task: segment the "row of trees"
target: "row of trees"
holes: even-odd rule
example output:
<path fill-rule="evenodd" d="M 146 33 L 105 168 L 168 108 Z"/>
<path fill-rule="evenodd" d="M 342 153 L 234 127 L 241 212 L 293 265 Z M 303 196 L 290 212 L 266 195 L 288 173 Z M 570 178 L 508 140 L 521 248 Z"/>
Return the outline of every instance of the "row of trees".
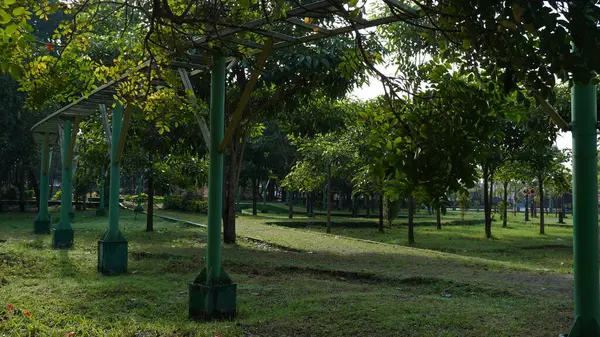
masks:
<path fill-rule="evenodd" d="M 372 199 L 407 200 L 409 207 L 409 241 L 414 243 L 413 216 L 417 202 L 427 202 L 441 214 L 449 194 L 462 193 L 482 179 L 486 236 L 491 237 L 491 197 L 496 182 L 536 180 L 541 199 L 546 188 L 555 181 L 568 181 L 568 173 L 560 167 L 565 158 L 553 146 L 558 129 L 545 115 L 550 112 L 554 122 L 569 118 L 568 87 L 556 86 L 556 77 L 586 84 L 592 77 L 588 70 L 600 70 L 597 54 L 600 48 L 589 31 L 595 31 L 599 12 L 575 5 L 565 8 L 560 3 L 518 0 L 501 2 L 455 0 L 412 4 L 419 10 L 417 17 L 380 27 L 375 31 L 353 31 L 353 35 L 333 37 L 272 52 L 239 123 L 232 123 L 236 107 L 256 65 L 247 47 L 217 44 L 240 61 L 231 65 L 227 79 L 226 120 L 233 134 L 226 150 L 223 221 L 225 242 L 235 242 L 235 203 L 238 187 L 250 182 L 254 190 L 259 181 L 278 180 L 289 190 L 313 194 L 319 191 L 346 190 Z M 0 6 L 1 68 L 18 78 L 28 116 L 37 120 L 34 110 L 52 110 L 90 92 L 95 87 L 126 72 L 131 76 L 117 86 L 116 98 L 135 106 L 126 156 L 132 173 L 145 172 L 153 187 L 171 184 L 191 186 L 204 184 L 206 150 L 196 118 L 204 116 L 207 107 L 209 79 L 206 72 L 192 78 L 193 91 L 185 90 L 177 73 L 168 67 L 172 61 L 200 62 L 192 36 L 203 36 L 214 27 L 231 27 L 255 18 L 278 19 L 289 5 L 281 0 L 221 3 L 217 6 L 195 1 L 112 2 L 92 1 L 65 3 L 7 1 Z M 78 158 L 88 181 L 97 180 L 107 162 L 107 148 L 100 115 L 95 120 L 83 123 Z M 354 88 L 365 83 L 369 74 L 384 82 L 387 94 L 370 102 L 353 102 L 344 97 Z M 367 3 L 348 1 L 338 7 L 349 21 L 367 8 Z M 372 17 L 406 13 L 412 10 L 390 4 L 370 9 Z M 305 20 L 331 29 L 336 23 L 330 14 L 319 14 Z M 288 25 L 272 26 L 281 33 L 299 36 L 305 34 Z M 395 67 L 397 76 L 389 77 L 378 71 L 377 63 Z M 148 58 L 153 62 L 147 73 L 132 71 Z M 265 37 L 249 30 L 244 38 L 262 43 Z M 571 53 L 571 41 L 581 47 L 579 53 Z M 544 233 L 544 215 L 540 213 L 540 233 Z M 158 79 L 167 83 L 158 88 L 151 84 Z"/>

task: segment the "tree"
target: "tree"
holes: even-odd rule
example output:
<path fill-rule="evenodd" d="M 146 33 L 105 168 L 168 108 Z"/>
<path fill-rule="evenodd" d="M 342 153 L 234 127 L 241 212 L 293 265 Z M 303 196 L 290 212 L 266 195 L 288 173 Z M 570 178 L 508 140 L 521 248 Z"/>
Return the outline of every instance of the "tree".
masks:
<path fill-rule="evenodd" d="M 553 166 L 560 164 L 564 159 L 559 150 L 553 145 L 555 141 L 558 130 L 555 125 L 548 123 L 547 118 L 539 109 L 535 109 L 530 115 L 529 119 L 526 121 L 525 130 L 527 134 L 522 148 L 520 154 L 524 163 L 529 166 L 537 181 L 537 193 L 539 197 L 540 212 L 539 214 L 540 224 L 539 234 L 545 234 L 544 209 L 544 182 Z"/>

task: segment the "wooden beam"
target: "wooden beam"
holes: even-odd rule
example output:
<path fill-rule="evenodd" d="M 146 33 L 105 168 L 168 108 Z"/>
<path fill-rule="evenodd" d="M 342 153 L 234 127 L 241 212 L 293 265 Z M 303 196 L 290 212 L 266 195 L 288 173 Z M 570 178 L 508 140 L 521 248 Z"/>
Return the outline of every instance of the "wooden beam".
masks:
<path fill-rule="evenodd" d="M 251 94 L 263 69 L 270 52 L 273 45 L 273 39 L 270 39 L 265 43 L 265 47 L 258 57 L 256 67 L 252 73 L 249 80 L 244 89 L 237 106 L 232 119 L 229 124 L 223 140 L 219 146 L 219 151 L 224 152 L 232 138 L 241 121 L 242 116 Z"/>
<path fill-rule="evenodd" d="M 126 139 L 126 136 L 130 125 L 132 114 L 132 109 L 133 105 L 129 103 L 126 103 L 123 119 L 123 123 L 121 133 L 119 138 L 118 149 L 116 159 L 117 162 L 119 162 L 121 158 L 123 152 Z"/>

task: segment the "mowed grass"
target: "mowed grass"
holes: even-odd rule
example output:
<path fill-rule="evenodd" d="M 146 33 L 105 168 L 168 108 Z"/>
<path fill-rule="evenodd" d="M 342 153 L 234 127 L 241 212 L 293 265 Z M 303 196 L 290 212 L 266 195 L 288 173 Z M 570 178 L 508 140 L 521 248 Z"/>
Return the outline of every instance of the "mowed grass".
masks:
<path fill-rule="evenodd" d="M 379 238 L 372 219 L 364 219 L 365 227 L 344 226 L 358 220 L 337 216 L 333 235 L 325 235 L 315 226 L 295 226 L 294 222 L 314 223 L 321 220 L 297 216 L 291 221 L 271 213 L 237 217 L 238 244 L 223 246 L 224 267 L 238 286 L 239 315 L 234 321 L 194 322 L 187 318 L 188 284 L 199 272 L 203 264 L 206 232 L 201 228 L 155 218 L 155 233 L 145 233 L 145 219 L 134 219 L 134 213 L 122 211 L 120 223 L 129 244 L 129 272 L 123 276 L 103 277 L 97 271 L 97 241 L 107 224 L 107 218 L 95 218 L 91 212 L 77 212 L 75 227 L 75 248 L 68 250 L 51 250 L 49 235 L 33 235 L 32 224 L 35 214 L 0 214 L 0 300 L 0 336 L 63 336 L 72 331 L 74 336 L 214 336 L 217 332 L 224 336 L 549 336 L 568 331 L 572 318 L 571 277 L 562 268 L 545 268 L 492 254 L 476 254 L 475 250 L 488 251 L 488 245 L 506 240 L 505 248 L 522 243 L 517 238 L 531 228 L 532 234 L 522 239 L 530 245 L 545 245 L 546 238 L 535 234 L 535 227 L 511 228 L 516 234 L 503 237 L 495 222 L 494 240 L 458 240 L 459 235 L 483 237 L 483 226 L 446 226 L 441 232 L 430 226 L 417 227 L 418 249 L 402 246 L 405 229 L 394 226 L 387 230 L 390 239 Z M 158 213 L 206 224 L 205 216 L 159 210 Z M 340 235 L 361 237 L 393 244 L 376 244 L 347 239 Z M 467 241 L 472 243 L 464 247 L 468 252 L 450 252 L 447 248 L 462 245 Z M 569 229 L 562 228 L 564 244 L 569 244 Z M 16 307 L 15 314 L 5 308 L 9 302 Z M 23 308 L 31 312 L 30 318 L 21 314 Z"/>
<path fill-rule="evenodd" d="M 571 273 L 573 266 L 571 217 L 565 218 L 565 224 L 558 224 L 558 219 L 552 214 L 545 216 L 545 235 L 539 235 L 539 217 L 531 217 L 529 222 L 525 222 L 523 213 L 519 213 L 515 216 L 508 214 L 507 228 L 503 228 L 499 215 L 495 213 L 492 228 L 493 239 L 486 239 L 484 233 L 484 212 L 469 211 L 462 217 L 459 211 L 448 211 L 442 218 L 443 230 L 437 230 L 435 215 L 429 215 L 426 210 L 421 210 L 415 214 L 415 232 L 416 242 L 412 247 L 509 262 L 530 269 L 551 270 L 563 273 Z M 332 217 L 332 234 L 396 245 L 408 246 L 407 221 L 408 215 L 404 210 L 391 224 L 385 219 L 385 233 L 378 232 L 378 219 Z M 265 218 L 266 224 L 322 233 L 326 233 L 326 219 L 321 216 L 310 218 L 294 215 L 294 220 L 287 220 L 287 214 L 273 212 L 266 214 L 261 212 L 259 216 Z M 272 209 L 278 205 L 266 204 Z M 280 209 L 286 206 L 281 204 Z"/>

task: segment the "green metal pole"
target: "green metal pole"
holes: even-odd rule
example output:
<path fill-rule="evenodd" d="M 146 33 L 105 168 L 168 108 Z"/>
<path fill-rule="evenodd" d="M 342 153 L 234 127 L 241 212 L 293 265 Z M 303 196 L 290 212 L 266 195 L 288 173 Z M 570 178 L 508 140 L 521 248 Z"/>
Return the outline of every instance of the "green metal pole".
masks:
<path fill-rule="evenodd" d="M 111 144 L 111 157 L 110 174 L 109 207 L 109 218 L 108 231 L 111 236 L 117 236 L 119 232 L 119 228 L 118 221 L 120 212 L 119 203 L 120 177 L 120 164 L 116 157 L 117 155 L 119 144 L 118 137 L 121 133 L 122 125 L 122 119 L 123 107 L 118 103 L 112 113 L 112 134 L 115 135 Z"/>
<path fill-rule="evenodd" d="M 210 120 L 210 154 L 209 177 L 208 206 L 208 237 L 206 253 L 207 267 L 207 276 L 206 285 L 210 286 L 215 281 L 220 280 L 221 258 L 221 231 L 223 172 L 223 153 L 219 151 L 218 147 L 224 136 L 224 110 L 225 88 L 225 58 L 221 55 L 215 55 L 213 58 L 213 67 L 211 79 Z"/>
<path fill-rule="evenodd" d="M 210 122 L 210 151 L 208 205 L 208 221 L 206 255 L 206 265 L 198 277 L 189 286 L 189 317 L 197 319 L 208 319 L 225 317 L 229 318 L 236 315 L 236 287 L 221 266 L 221 227 L 223 191 L 223 153 L 218 150 L 224 135 L 225 72 L 225 57 L 217 53 L 213 57 L 213 67 L 211 75 Z"/>
<path fill-rule="evenodd" d="M 99 201 L 99 206 L 97 210 L 96 211 L 96 215 L 101 216 L 105 216 L 106 214 L 106 210 L 104 202 L 105 202 L 105 169 L 103 165 L 101 168 L 100 182 Z"/>
<path fill-rule="evenodd" d="M 34 222 L 34 232 L 37 234 L 50 234 L 51 218 L 48 210 L 49 186 L 49 179 L 48 174 L 50 157 L 49 144 L 49 134 L 45 132 L 41 150 L 41 168 L 39 190 L 39 199 L 38 214 L 36 219 Z"/>
<path fill-rule="evenodd" d="M 600 336 L 599 319 L 599 299 L 598 238 L 597 181 L 596 142 L 596 87 L 590 84 L 580 85 L 575 84 L 572 90 L 573 187 L 573 216 L 574 282 L 575 321 L 568 337 L 593 337 Z"/>
<path fill-rule="evenodd" d="M 61 156 L 62 158 L 62 170 L 61 193 L 61 197 L 60 220 L 53 232 L 53 248 L 68 248 L 72 247 L 74 234 L 70 221 L 70 213 L 72 209 L 72 173 L 73 171 L 71 166 L 72 162 L 72 157 L 70 164 L 67 157 L 70 149 L 72 126 L 72 120 L 64 120 L 63 137 L 63 143 Z"/>
<path fill-rule="evenodd" d="M 121 135 L 123 119 L 123 106 L 117 101 L 116 105 L 112 112 L 112 133 L 114 136 L 111 145 L 110 181 L 108 229 L 98 243 L 98 270 L 105 275 L 114 275 L 126 272 L 127 266 L 127 242 L 125 238 L 121 233 L 119 229 L 119 215 L 120 211 L 119 204 L 120 176 L 120 164 L 117 157 L 119 146 L 119 136 Z"/>

